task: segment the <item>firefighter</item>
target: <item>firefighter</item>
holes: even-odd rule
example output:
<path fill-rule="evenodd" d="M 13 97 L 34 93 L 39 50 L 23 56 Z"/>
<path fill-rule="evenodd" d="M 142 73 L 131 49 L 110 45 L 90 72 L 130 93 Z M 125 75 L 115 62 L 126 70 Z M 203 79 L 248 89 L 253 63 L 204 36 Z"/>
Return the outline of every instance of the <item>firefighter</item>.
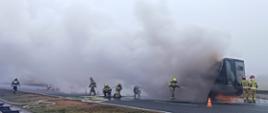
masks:
<path fill-rule="evenodd" d="M 133 90 L 134 94 L 134 99 L 136 99 L 140 98 L 141 92 L 140 88 L 137 86 L 135 86 Z"/>
<path fill-rule="evenodd" d="M 15 95 L 18 89 L 18 86 L 20 86 L 20 83 L 18 79 L 16 78 L 12 81 L 11 85 L 13 89 L 13 92 Z"/>
<path fill-rule="evenodd" d="M 112 90 L 109 85 L 105 84 L 103 90 L 104 97 L 108 98 L 110 101 L 111 95 Z"/>
<path fill-rule="evenodd" d="M 97 87 L 96 83 L 92 77 L 90 77 L 90 84 L 89 85 L 90 91 L 89 95 L 92 96 L 96 96 L 96 93 L 95 88 Z"/>
<path fill-rule="evenodd" d="M 249 96 L 252 103 L 256 103 L 256 91 L 258 87 L 258 85 L 255 79 L 255 77 L 256 76 L 252 75 L 250 77 L 249 87 L 250 85 L 250 96 Z"/>
<path fill-rule="evenodd" d="M 248 102 L 249 102 L 249 80 L 246 79 L 246 76 L 243 76 L 242 79 L 241 83 L 243 88 L 243 98 L 245 103 Z"/>
<path fill-rule="evenodd" d="M 171 92 L 171 98 L 172 100 L 175 99 L 175 89 L 180 87 L 177 85 L 177 80 L 175 76 L 174 75 L 169 84 L 169 85 Z"/>
<path fill-rule="evenodd" d="M 120 83 L 116 86 L 116 91 L 114 95 L 114 98 L 121 98 L 121 94 L 122 86 Z"/>

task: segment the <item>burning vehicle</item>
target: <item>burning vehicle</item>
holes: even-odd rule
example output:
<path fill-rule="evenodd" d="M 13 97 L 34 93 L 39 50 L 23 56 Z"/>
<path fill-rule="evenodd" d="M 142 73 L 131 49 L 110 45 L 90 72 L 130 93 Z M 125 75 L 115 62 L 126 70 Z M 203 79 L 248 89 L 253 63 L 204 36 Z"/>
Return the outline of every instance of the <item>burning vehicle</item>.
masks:
<path fill-rule="evenodd" d="M 238 97 L 242 95 L 243 91 L 243 88 L 241 84 L 242 76 L 246 75 L 245 74 L 245 67 L 244 62 L 243 60 L 227 58 L 224 58 L 222 61 L 217 64 L 217 67 L 219 67 L 217 71 L 217 75 L 218 74 L 215 80 L 214 85 L 210 91 L 208 98 L 210 98 L 214 101 L 217 101 L 217 99 L 221 99 L 226 98 L 230 99 L 234 97 Z"/>

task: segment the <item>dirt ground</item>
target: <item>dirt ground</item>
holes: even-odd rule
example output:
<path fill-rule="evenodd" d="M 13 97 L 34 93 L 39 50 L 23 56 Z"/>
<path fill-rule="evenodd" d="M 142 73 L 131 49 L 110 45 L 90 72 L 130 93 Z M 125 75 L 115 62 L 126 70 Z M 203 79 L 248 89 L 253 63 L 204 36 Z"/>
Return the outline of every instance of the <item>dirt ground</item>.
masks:
<path fill-rule="evenodd" d="M 0 89 L 0 98 L 5 100 L 16 106 L 21 107 L 33 113 L 153 113 L 153 112 L 137 110 L 135 109 L 131 109 L 118 107 L 93 103 L 85 103 L 80 101 L 64 99 L 64 98 L 53 97 L 36 94 L 26 93 L 20 92 L 14 95 L 10 90 L 8 90 Z"/>

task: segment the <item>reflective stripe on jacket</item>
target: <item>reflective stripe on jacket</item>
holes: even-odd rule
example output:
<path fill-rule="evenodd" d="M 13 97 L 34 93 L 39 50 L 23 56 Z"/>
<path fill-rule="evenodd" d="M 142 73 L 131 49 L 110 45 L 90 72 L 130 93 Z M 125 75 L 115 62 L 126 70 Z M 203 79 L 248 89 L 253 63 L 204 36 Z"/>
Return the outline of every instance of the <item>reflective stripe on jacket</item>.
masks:
<path fill-rule="evenodd" d="M 256 80 L 250 80 L 250 88 L 253 89 L 257 89 L 258 87 Z"/>
<path fill-rule="evenodd" d="M 250 88 L 249 85 L 249 81 L 247 80 L 242 80 L 241 82 L 244 89 L 246 89 Z"/>

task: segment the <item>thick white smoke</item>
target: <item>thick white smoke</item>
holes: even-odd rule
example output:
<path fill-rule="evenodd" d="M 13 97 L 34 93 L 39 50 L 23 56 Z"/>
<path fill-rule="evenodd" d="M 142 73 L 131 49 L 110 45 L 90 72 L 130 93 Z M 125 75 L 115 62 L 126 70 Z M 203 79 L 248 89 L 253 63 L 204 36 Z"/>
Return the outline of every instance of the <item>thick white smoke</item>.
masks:
<path fill-rule="evenodd" d="M 145 95 L 158 98 L 168 98 L 169 94 L 168 83 L 172 75 L 176 75 L 182 87 L 177 93 L 177 96 L 182 96 L 192 92 L 192 97 L 182 100 L 197 100 L 195 97 L 200 89 L 208 87 L 208 82 L 204 75 L 208 75 L 208 69 L 223 55 L 225 35 L 217 32 L 197 27 L 187 27 L 179 26 L 176 20 L 170 17 L 167 10 L 163 7 L 149 5 L 142 2 L 136 4 L 136 8 L 134 9 L 137 22 L 135 25 L 127 25 L 134 30 L 124 30 L 115 25 L 113 21 L 107 16 L 91 9 L 90 7 L 91 1 L 85 1 L 73 2 L 67 1 L 56 1 L 44 2 L 34 1 L 0 1 L 0 73 L 2 82 L 7 82 L 16 77 L 23 81 L 41 82 L 51 84 L 59 88 L 65 92 L 84 92 L 88 85 L 90 76 L 94 77 L 98 85 L 99 92 L 105 83 L 114 85 L 121 82 L 126 90 L 122 93 L 132 94 L 131 89 L 134 85 L 138 85 L 143 88 Z M 123 15 L 121 20 L 117 21 L 124 21 Z"/>

